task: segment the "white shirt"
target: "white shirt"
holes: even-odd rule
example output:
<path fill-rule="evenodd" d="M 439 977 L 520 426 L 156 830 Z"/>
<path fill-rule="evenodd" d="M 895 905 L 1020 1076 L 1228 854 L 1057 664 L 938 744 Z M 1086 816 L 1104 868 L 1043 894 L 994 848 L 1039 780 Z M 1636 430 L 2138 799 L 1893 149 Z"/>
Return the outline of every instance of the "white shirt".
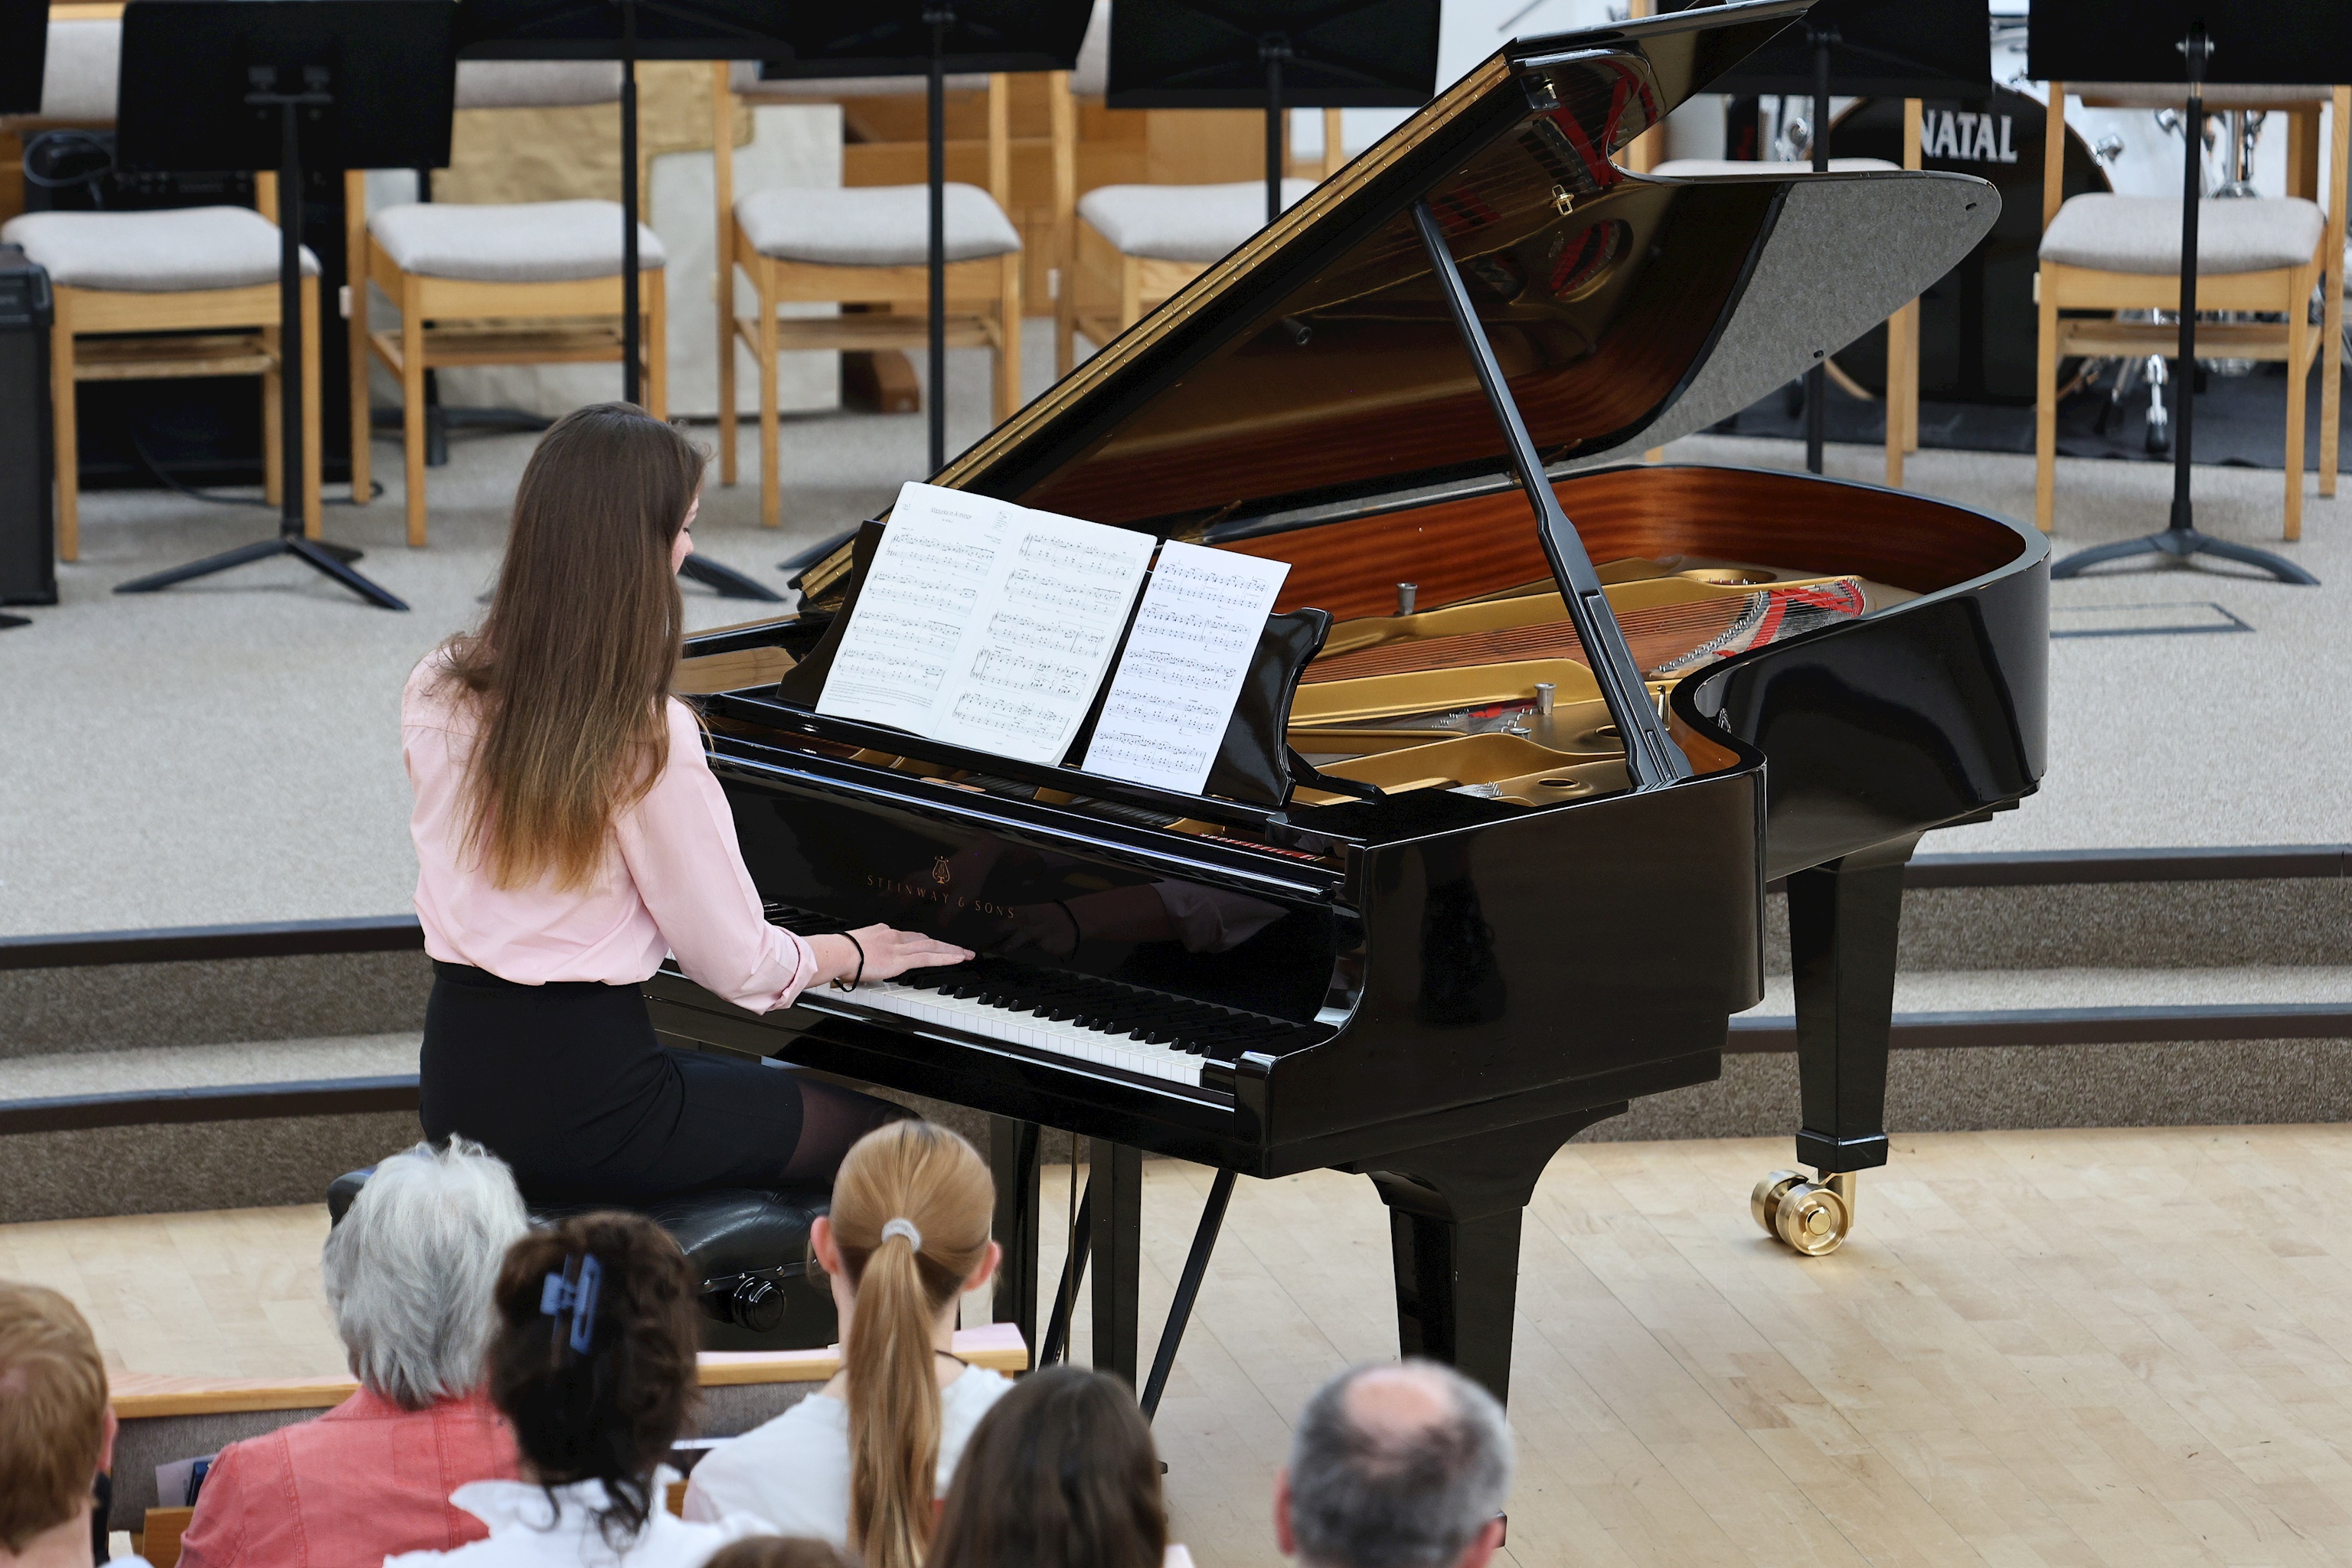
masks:
<path fill-rule="evenodd" d="M 801 1400 L 776 1418 L 710 1451 L 693 1470 L 684 1512 L 688 1521 L 715 1521 L 730 1515 L 749 1516 L 781 1535 L 816 1537 L 846 1551 L 851 1474 L 847 1405 L 843 1400 L 822 1393 Z M 945 1496 L 971 1435 L 985 1413 L 1013 1386 L 1009 1379 L 986 1368 L 968 1366 L 940 1391 L 941 1424 L 935 1496 Z"/>
<path fill-rule="evenodd" d="M 452 1502 L 487 1525 L 488 1537 L 445 1552 L 419 1552 L 386 1556 L 383 1568 L 423 1568 L 440 1563 L 458 1568 L 698 1568 L 724 1544 L 767 1532 L 756 1521 L 739 1518 L 688 1522 L 672 1516 L 663 1504 L 667 1487 L 678 1477 L 666 1467 L 656 1470 L 651 1498 L 653 1511 L 646 1524 L 623 1552 L 615 1553 L 606 1542 L 591 1510 L 606 1505 L 606 1493 L 602 1481 L 581 1482 L 552 1489 L 560 1507 L 551 1510 L 547 1490 L 524 1481 L 489 1480 L 468 1483 L 450 1494 Z"/>

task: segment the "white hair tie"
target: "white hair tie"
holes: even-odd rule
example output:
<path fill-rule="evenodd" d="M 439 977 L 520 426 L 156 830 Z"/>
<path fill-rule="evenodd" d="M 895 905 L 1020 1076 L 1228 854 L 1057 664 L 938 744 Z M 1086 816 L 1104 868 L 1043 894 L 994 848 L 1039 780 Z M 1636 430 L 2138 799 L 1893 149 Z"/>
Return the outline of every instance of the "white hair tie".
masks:
<path fill-rule="evenodd" d="M 913 1250 L 919 1253 L 923 1247 L 923 1237 L 919 1228 L 908 1218 L 894 1217 L 887 1222 L 881 1229 L 881 1237 L 884 1242 L 894 1237 L 904 1237 Z"/>

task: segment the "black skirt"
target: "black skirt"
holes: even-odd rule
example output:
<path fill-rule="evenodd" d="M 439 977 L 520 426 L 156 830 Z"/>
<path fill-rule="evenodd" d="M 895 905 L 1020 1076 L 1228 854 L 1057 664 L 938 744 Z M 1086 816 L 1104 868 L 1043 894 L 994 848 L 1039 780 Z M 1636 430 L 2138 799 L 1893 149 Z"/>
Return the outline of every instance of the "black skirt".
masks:
<path fill-rule="evenodd" d="M 427 1138 L 465 1135 L 507 1161 L 526 1197 L 535 1203 L 615 1202 L 634 1205 L 712 1186 L 770 1187 L 787 1184 L 803 1122 L 803 1079 L 790 1069 L 661 1045 L 653 1030 L 644 999 L 636 986 L 571 982 L 525 986 L 468 966 L 436 963 L 422 1049 L 420 1116 Z"/>

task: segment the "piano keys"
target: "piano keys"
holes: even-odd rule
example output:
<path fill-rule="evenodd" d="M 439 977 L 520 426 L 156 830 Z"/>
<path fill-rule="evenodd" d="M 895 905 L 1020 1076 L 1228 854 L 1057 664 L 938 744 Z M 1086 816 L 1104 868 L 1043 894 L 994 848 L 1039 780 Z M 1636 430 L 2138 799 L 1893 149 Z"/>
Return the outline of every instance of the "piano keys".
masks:
<path fill-rule="evenodd" d="M 1036 1127 L 1090 1138 L 1096 1359 L 1136 1379 L 1137 1154 L 1141 1150 L 1259 1177 L 1329 1166 L 1370 1175 L 1390 1209 L 1400 1342 L 1507 1391 L 1521 1207 L 1560 1143 L 1632 1100 L 1718 1077 L 1728 1019 L 1760 999 L 1765 885 L 1789 879 L 1802 1061 L 1797 1152 L 1813 1176 L 1769 1194 L 1812 1252 L 1852 1229 L 1853 1174 L 1886 1161 L 1884 1091 L 1902 866 L 1921 832 L 2017 804 L 2042 773 L 2047 547 L 2037 531 L 1947 502 L 1798 474 L 1629 462 L 1756 399 L 1881 319 L 1967 254 L 1998 213 L 1991 187 L 1964 176 L 1895 173 L 1661 181 L 1625 174 L 1609 155 L 1798 16 L 1802 0 L 1765 0 L 1514 43 L 952 464 L 934 482 L 1291 565 L 1276 611 L 1301 658 L 1234 733 L 1266 764 L 1186 795 L 1085 773 L 1082 744 L 1054 764 L 1016 762 L 815 713 L 804 689 L 856 603 L 859 546 L 849 537 L 802 574 L 799 614 L 689 641 L 699 670 L 760 668 L 764 679 L 705 696 L 711 759 L 772 918 L 805 931 L 889 921 L 975 948 L 981 961 L 753 1017 L 667 970 L 647 985 L 657 1027 L 675 1041 L 751 1052 L 982 1110 L 1000 1119 L 1002 1312 L 1036 1331 Z M 1213 1203 L 1187 1276 L 1196 1286 L 1222 1205 Z M 1163 1331 L 1150 1405 L 1183 1322 Z"/>

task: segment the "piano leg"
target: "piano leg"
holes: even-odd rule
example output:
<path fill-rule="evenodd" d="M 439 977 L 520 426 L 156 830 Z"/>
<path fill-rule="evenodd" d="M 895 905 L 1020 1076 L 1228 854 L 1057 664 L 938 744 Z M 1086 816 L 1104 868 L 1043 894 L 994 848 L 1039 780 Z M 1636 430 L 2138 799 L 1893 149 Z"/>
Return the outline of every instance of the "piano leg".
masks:
<path fill-rule="evenodd" d="M 1140 1237 L 1141 1151 L 1095 1138 L 1091 1142 L 1091 1163 L 1087 1194 L 1091 1208 L 1090 1239 L 1095 1274 L 1092 1300 L 1094 1366 L 1124 1377 L 1131 1389 L 1138 1386 L 1139 1321 L 1139 1296 Z"/>
<path fill-rule="evenodd" d="M 1004 1252 L 993 1287 L 992 1317 L 995 1321 L 1015 1323 L 1034 1355 L 1037 1348 L 1040 1234 L 1041 1129 L 1036 1123 L 992 1115 L 990 1120 L 990 1155 L 997 1199 L 992 1232 Z"/>
<path fill-rule="evenodd" d="M 1913 834 L 1791 875 L 1787 881 L 1799 1048 L 1802 1123 L 1796 1138 L 1797 1159 L 1817 1171 L 1811 1183 L 1790 1172 L 1774 1172 L 1759 1184 L 1750 1205 L 1762 1227 L 1806 1255 L 1824 1255 L 1840 1246 L 1856 1221 L 1854 1173 L 1884 1165 L 1889 1157 L 1885 1111 L 1897 942 L 1906 867 L 1918 840 Z"/>
<path fill-rule="evenodd" d="M 1621 1102 L 1445 1144 L 1404 1152 L 1347 1167 L 1370 1175 L 1390 1210 L 1401 1353 L 1447 1363 L 1507 1401 L 1522 1213 L 1549 1159 L 1579 1130 L 1627 1109 Z"/>

